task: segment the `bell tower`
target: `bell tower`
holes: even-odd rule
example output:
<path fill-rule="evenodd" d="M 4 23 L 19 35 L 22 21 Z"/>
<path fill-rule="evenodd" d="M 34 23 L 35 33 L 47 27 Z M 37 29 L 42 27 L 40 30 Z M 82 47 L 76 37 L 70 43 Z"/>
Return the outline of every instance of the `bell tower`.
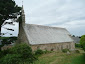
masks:
<path fill-rule="evenodd" d="M 23 5 L 22 6 L 22 11 L 21 9 L 22 15 L 21 13 L 22 19 L 22 26 L 25 26 L 25 17 Z"/>
<path fill-rule="evenodd" d="M 24 42 L 22 41 L 24 37 L 23 38 L 24 33 L 23 35 L 25 23 L 25 17 L 23 5 L 22 4 L 21 15 L 21 21 L 19 23 L 19 28 L 18 37 L 18 41 L 17 42 L 19 43 Z"/>

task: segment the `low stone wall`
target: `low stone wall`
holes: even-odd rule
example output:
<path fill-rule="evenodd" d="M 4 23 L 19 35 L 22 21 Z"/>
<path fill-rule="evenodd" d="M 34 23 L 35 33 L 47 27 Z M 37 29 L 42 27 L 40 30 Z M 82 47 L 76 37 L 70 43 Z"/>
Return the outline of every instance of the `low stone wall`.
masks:
<path fill-rule="evenodd" d="M 34 51 L 38 49 L 51 51 L 59 51 L 63 49 L 69 49 L 74 50 L 75 48 L 75 44 L 72 42 L 68 42 L 66 43 L 60 43 L 48 44 L 43 44 L 35 45 L 31 45 L 32 50 Z"/>
<path fill-rule="evenodd" d="M 12 45 L 9 45 L 1 47 L 1 50 L 6 50 L 13 47 Z"/>

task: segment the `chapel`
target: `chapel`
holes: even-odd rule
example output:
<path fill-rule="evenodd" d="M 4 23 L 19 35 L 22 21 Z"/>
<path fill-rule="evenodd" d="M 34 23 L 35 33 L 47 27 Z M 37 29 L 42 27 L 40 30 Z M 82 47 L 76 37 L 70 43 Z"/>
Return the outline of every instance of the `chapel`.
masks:
<path fill-rule="evenodd" d="M 25 16 L 23 6 L 22 8 L 22 22 L 19 23 L 19 30 L 18 39 L 18 43 L 25 43 L 30 46 L 31 46 L 32 50 L 34 51 L 38 49 L 52 51 L 56 51 L 64 49 L 68 49 L 73 50 L 75 49 L 75 43 L 74 43 L 70 33 L 69 32 L 66 28 L 56 27 L 46 26 L 42 25 L 28 24 L 25 23 Z"/>

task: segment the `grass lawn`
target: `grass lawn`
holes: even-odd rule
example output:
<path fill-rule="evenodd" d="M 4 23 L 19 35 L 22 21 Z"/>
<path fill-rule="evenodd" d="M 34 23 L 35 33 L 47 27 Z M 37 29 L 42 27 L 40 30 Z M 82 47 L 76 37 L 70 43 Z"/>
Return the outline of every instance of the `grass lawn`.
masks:
<path fill-rule="evenodd" d="M 35 63 L 33 64 L 85 64 L 85 60 L 82 53 L 77 53 L 69 54 L 69 55 L 65 53 L 59 52 L 60 53 L 55 52 L 51 52 L 53 53 L 44 54 L 39 57 L 39 60 L 35 61 Z"/>

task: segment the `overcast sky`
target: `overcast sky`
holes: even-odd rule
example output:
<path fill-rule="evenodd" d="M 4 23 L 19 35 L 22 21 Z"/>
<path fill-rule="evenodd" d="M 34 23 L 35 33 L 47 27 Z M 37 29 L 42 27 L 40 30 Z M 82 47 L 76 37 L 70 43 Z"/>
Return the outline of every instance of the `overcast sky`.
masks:
<path fill-rule="evenodd" d="M 45 25 L 50 26 L 63 27 L 67 29 L 72 35 L 80 36 L 85 34 L 85 0 L 23 0 L 23 2 L 26 18 L 26 23 L 33 24 Z M 18 27 L 17 29 L 18 24 L 16 22 L 14 27 L 11 28 L 13 28 L 16 30 L 13 32 L 10 31 L 11 34 L 12 32 L 14 36 L 17 36 L 18 32 Z M 15 0 L 16 3 L 20 6 L 22 6 L 22 0 Z M 2 28 L 2 32 L 7 32 L 7 30 Z M 10 27 L 12 26 L 7 25 L 6 27 Z M 9 35 L 8 33 L 7 36 Z"/>

